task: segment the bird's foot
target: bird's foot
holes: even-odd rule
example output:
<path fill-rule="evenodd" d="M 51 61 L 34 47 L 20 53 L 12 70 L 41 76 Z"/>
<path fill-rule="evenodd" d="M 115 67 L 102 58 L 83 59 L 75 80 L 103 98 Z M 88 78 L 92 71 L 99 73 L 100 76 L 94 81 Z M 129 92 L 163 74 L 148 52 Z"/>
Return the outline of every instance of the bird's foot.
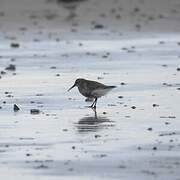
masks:
<path fill-rule="evenodd" d="M 94 105 L 92 106 L 91 104 L 90 108 L 93 108 L 91 109 L 96 110 L 96 105 Z"/>
<path fill-rule="evenodd" d="M 96 109 L 96 106 L 92 105 L 88 106 L 85 106 L 92 109 Z"/>

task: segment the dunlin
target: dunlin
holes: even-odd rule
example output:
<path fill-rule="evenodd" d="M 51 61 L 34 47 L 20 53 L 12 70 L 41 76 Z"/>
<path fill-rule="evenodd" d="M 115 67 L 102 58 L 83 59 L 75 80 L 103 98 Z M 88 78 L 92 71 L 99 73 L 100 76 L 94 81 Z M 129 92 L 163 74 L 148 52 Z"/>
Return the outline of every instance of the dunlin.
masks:
<path fill-rule="evenodd" d="M 77 86 L 80 93 L 84 96 L 88 98 L 93 98 L 94 100 L 91 106 L 90 107 L 94 109 L 96 109 L 97 99 L 105 95 L 111 90 L 117 86 L 108 86 L 98 82 L 84 79 L 76 79 L 76 80 L 74 84 L 68 91 L 69 91 L 73 88 Z"/>

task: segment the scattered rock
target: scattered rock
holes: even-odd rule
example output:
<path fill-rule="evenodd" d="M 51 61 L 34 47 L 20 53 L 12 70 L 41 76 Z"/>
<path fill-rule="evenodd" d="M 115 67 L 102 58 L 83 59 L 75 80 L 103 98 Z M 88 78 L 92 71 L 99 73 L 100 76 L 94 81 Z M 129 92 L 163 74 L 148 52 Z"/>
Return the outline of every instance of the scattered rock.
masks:
<path fill-rule="evenodd" d="M 43 96 L 43 94 L 42 93 L 38 93 L 38 94 L 35 95 L 37 96 Z"/>
<path fill-rule="evenodd" d="M 30 113 L 36 115 L 34 114 L 39 114 L 40 112 L 40 110 L 38 109 L 32 109 L 31 108 Z"/>
<path fill-rule="evenodd" d="M 122 96 L 118 96 L 118 98 L 122 99 L 124 97 Z"/>
<path fill-rule="evenodd" d="M 96 24 L 95 26 L 94 24 L 94 29 L 103 29 L 104 27 L 104 25 L 100 24 Z"/>
<path fill-rule="evenodd" d="M 176 135 L 176 132 L 170 132 L 168 133 L 162 133 L 158 135 L 160 136 L 169 136 Z"/>
<path fill-rule="evenodd" d="M 12 95 L 8 94 L 10 95 L 8 95 L 5 97 L 11 98 L 14 96 Z"/>
<path fill-rule="evenodd" d="M 152 128 L 151 127 L 146 130 L 151 131 L 152 131 Z"/>
<path fill-rule="evenodd" d="M 140 30 L 141 29 L 141 25 L 140 24 L 136 24 L 135 27 L 138 29 L 136 30 Z"/>
<path fill-rule="evenodd" d="M 11 94 L 11 92 L 5 91 L 4 94 Z"/>
<path fill-rule="evenodd" d="M 100 154 L 99 157 L 102 158 L 107 157 L 107 155 L 105 154 Z"/>
<path fill-rule="evenodd" d="M 175 116 L 160 116 L 160 118 L 164 118 L 175 119 L 177 117 Z"/>
<path fill-rule="evenodd" d="M 14 112 L 16 112 L 20 110 L 20 109 L 15 103 L 13 108 Z"/>
<path fill-rule="evenodd" d="M 137 7 L 135 7 L 133 11 L 137 13 L 138 12 L 141 10 Z"/>
<path fill-rule="evenodd" d="M 136 106 L 133 106 L 130 108 L 135 109 L 136 109 Z"/>
<path fill-rule="evenodd" d="M 26 156 L 32 156 L 32 154 L 28 153 L 27 152 Z"/>
<path fill-rule="evenodd" d="M 7 73 L 4 71 L 2 71 L 0 72 L 2 76 L 3 75 Z"/>
<path fill-rule="evenodd" d="M 151 105 L 154 107 L 158 107 L 160 105 L 156 104 Z"/>
<path fill-rule="evenodd" d="M 9 66 L 5 68 L 5 70 L 14 71 L 16 70 L 16 66 L 12 64 L 9 65 Z"/>
<path fill-rule="evenodd" d="M 35 169 L 47 169 L 48 167 L 48 166 L 41 164 L 40 166 L 36 166 Z"/>
<path fill-rule="evenodd" d="M 2 11 L 1 10 L 0 15 L 1 17 L 5 16 L 5 13 Z"/>
<path fill-rule="evenodd" d="M 97 138 L 101 137 L 101 136 L 96 134 L 94 137 Z"/>
<path fill-rule="evenodd" d="M 69 168 L 68 171 L 74 171 L 74 168 Z"/>
<path fill-rule="evenodd" d="M 151 149 L 156 150 L 157 150 L 157 147 L 155 146 Z"/>
<path fill-rule="evenodd" d="M 20 44 L 18 43 L 12 43 L 9 45 L 13 48 L 19 48 L 20 46 Z"/>
<path fill-rule="evenodd" d="M 159 44 L 165 44 L 165 42 L 163 41 L 159 41 Z"/>
<path fill-rule="evenodd" d="M 128 168 L 124 165 L 119 165 L 118 168 L 123 169 Z"/>
<path fill-rule="evenodd" d="M 122 82 L 121 81 L 121 85 L 126 85 L 126 83 Z"/>
<path fill-rule="evenodd" d="M 51 66 L 50 69 L 57 69 L 57 67 L 55 66 Z"/>

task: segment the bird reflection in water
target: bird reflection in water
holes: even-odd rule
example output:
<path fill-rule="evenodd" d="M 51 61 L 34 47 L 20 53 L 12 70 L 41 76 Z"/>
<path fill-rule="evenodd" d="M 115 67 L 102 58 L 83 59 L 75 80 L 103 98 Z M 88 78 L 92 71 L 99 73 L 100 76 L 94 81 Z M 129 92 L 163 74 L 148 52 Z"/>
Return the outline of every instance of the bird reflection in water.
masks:
<path fill-rule="evenodd" d="M 76 128 L 77 126 L 78 133 L 84 133 L 95 132 L 101 129 L 104 129 L 114 126 L 113 121 L 109 121 L 111 120 L 105 117 L 99 116 L 97 116 L 97 112 L 95 110 L 94 112 L 94 116 L 89 116 L 81 118 L 76 124 L 75 122 Z"/>
<path fill-rule="evenodd" d="M 77 16 L 76 11 L 78 5 L 79 7 L 80 3 L 84 2 L 82 1 L 87 1 L 85 0 L 56 0 L 56 2 L 60 5 L 61 5 L 70 12 L 69 13 L 69 14 L 67 18 L 65 19 L 70 20 L 72 20 Z"/>

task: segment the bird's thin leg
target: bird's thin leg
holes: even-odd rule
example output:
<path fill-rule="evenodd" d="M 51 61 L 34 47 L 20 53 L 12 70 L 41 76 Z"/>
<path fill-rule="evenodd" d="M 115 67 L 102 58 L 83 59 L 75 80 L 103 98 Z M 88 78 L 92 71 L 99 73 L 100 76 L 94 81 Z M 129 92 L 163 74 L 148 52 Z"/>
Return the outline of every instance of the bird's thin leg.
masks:
<path fill-rule="evenodd" d="M 93 108 L 96 109 L 97 99 L 96 97 L 95 99 Z"/>
<path fill-rule="evenodd" d="M 90 107 L 93 108 L 95 103 L 96 99 L 95 99 Z"/>

